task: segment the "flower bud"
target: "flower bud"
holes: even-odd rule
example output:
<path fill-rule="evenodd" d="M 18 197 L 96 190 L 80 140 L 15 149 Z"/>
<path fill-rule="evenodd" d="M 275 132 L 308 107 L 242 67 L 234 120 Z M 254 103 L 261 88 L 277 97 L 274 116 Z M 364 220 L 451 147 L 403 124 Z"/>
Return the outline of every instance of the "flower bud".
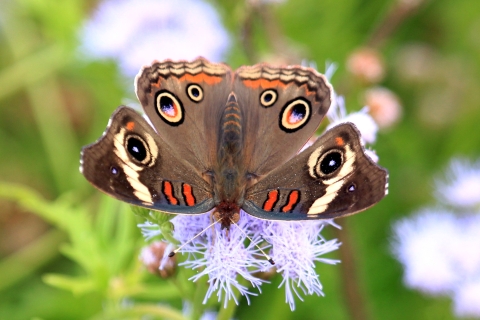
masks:
<path fill-rule="evenodd" d="M 385 68 L 383 60 L 381 54 L 377 50 L 370 48 L 365 47 L 356 50 L 348 57 L 347 62 L 347 69 L 357 78 L 362 82 L 371 83 L 377 83 L 381 81 L 384 77 L 385 72 Z"/>
<path fill-rule="evenodd" d="M 147 268 L 148 271 L 153 274 L 158 275 L 163 278 L 167 278 L 172 276 L 175 272 L 176 268 L 176 260 L 175 256 L 167 257 L 171 250 L 170 245 L 164 242 L 158 241 L 154 242 L 147 247 L 143 248 L 139 258 Z"/>

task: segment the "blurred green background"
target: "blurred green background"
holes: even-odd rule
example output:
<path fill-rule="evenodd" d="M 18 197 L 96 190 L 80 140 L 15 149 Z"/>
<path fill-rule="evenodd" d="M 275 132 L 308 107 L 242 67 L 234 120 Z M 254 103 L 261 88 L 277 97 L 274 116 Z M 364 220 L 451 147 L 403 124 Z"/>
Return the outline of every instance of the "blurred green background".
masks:
<path fill-rule="evenodd" d="M 326 238 L 339 238 L 345 245 L 327 257 L 342 259 L 342 264 L 335 266 L 319 264 L 317 268 L 326 297 L 308 296 L 291 312 L 284 300 L 284 290 L 276 288 L 282 279 L 272 278 L 273 285 L 262 286 L 262 294 L 253 298 L 249 307 L 243 299 L 235 312 L 235 318 L 290 319 L 453 319 L 451 302 L 448 298 L 429 297 L 403 286 L 401 265 L 390 254 L 392 222 L 433 201 L 433 178 L 456 154 L 478 159 L 480 151 L 480 2 L 476 0 L 292 0 L 277 4 L 263 4 L 258 1 L 212 1 L 231 37 L 232 45 L 226 60 L 232 67 L 264 61 L 271 62 L 300 63 L 303 59 L 316 62 L 320 72 L 326 60 L 338 63 L 338 70 L 331 81 L 337 92 L 345 96 L 348 109 L 355 112 L 363 107 L 365 91 L 373 85 L 385 86 L 397 96 L 403 109 L 403 115 L 395 125 L 380 131 L 375 147 L 381 164 L 390 171 L 390 194 L 376 206 L 363 213 L 337 221 L 344 229 L 340 231 L 326 230 Z M 98 4 L 94 1 L 68 0 L 3 0 L 0 8 L 0 319 L 140 319 L 142 312 L 153 314 L 151 318 L 163 318 L 168 313 L 154 309 L 161 303 L 181 308 L 181 295 L 171 281 L 156 278 L 145 271 L 136 258 L 144 242 L 136 223 L 141 222 L 126 206 L 101 194 L 88 184 L 78 170 L 80 148 L 101 136 L 111 112 L 127 98 L 132 98 L 133 78 L 122 77 L 114 61 L 86 61 L 79 53 L 78 30 Z M 377 51 L 383 62 L 385 77 L 374 84 L 360 79 L 347 68 L 347 59 L 365 45 Z M 134 305 L 141 306 L 129 314 L 125 310 Z"/>

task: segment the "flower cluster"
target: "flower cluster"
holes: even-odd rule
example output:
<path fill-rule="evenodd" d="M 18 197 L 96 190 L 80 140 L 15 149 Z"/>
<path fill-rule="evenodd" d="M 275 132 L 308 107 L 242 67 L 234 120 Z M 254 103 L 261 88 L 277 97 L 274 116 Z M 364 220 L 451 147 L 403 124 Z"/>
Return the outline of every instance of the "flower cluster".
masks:
<path fill-rule="evenodd" d="M 480 160 L 476 163 L 470 163 L 465 160 L 453 159 L 445 179 L 437 179 L 435 194 L 439 203 L 436 207 L 422 209 L 411 217 L 398 221 L 394 226 L 395 240 L 393 248 L 394 253 L 405 269 L 404 280 L 406 285 L 432 295 L 448 295 L 453 299 L 456 316 L 480 317 L 480 176 Z"/>
<path fill-rule="evenodd" d="M 223 301 L 224 305 L 231 299 L 238 303 L 236 292 L 240 293 L 249 303 L 249 295 L 257 295 L 250 288 L 257 288 L 260 292 L 260 286 L 267 281 L 262 279 L 262 275 L 275 272 L 282 275 L 283 280 L 280 286 L 285 288 L 286 295 L 285 299 L 293 311 L 295 307 L 295 295 L 301 299 L 302 294 L 312 294 L 323 295 L 322 288 L 318 275 L 315 271 L 315 262 L 335 264 L 340 261 L 321 257 L 326 253 L 336 250 L 341 245 L 336 239 L 328 241 L 322 237 L 321 232 L 325 225 L 333 224 L 331 220 L 315 222 L 285 222 L 260 220 L 241 211 L 241 216 L 238 223 L 231 226 L 229 231 L 221 230 L 219 223 L 210 227 L 212 218 L 210 213 L 199 215 L 177 215 L 171 221 L 174 226 L 174 237 L 184 245 L 180 253 L 188 255 L 186 260 L 179 265 L 199 271 L 189 280 L 198 281 L 205 276 L 208 280 L 209 286 L 205 297 L 204 304 L 215 293 L 219 301 Z M 142 224 L 142 229 L 151 234 L 155 225 L 151 224 Z M 268 259 L 262 252 L 269 251 L 270 255 Z M 274 267 L 269 263 L 269 258 L 275 261 Z M 197 234 L 201 234 L 195 240 L 191 241 Z M 169 258 L 165 255 L 164 260 Z M 161 232 L 158 226 L 157 231 Z"/>

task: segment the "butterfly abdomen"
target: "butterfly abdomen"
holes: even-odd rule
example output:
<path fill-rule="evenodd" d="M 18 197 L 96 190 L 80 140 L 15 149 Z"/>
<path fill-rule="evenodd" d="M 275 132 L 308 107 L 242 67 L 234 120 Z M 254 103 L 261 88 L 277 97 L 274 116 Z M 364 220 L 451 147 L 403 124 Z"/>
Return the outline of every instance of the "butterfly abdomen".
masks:
<path fill-rule="evenodd" d="M 243 149 L 242 112 L 238 105 L 237 98 L 233 92 L 229 95 L 221 121 L 221 132 L 218 151 L 218 166 L 216 172 L 216 185 L 215 196 L 218 203 L 222 202 L 227 203 L 239 204 L 243 199 L 245 184 L 245 175 L 243 163 Z"/>

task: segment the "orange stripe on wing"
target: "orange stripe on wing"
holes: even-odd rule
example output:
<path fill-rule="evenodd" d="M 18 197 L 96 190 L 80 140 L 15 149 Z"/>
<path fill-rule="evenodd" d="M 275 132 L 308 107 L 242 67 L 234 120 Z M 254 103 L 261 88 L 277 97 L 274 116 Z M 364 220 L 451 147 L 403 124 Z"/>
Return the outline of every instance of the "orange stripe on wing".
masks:
<path fill-rule="evenodd" d="M 263 210 L 268 211 L 272 211 L 272 210 L 277 202 L 278 201 L 279 191 L 277 190 L 271 190 L 273 191 L 269 191 L 267 200 L 264 202 L 263 206 Z"/>
<path fill-rule="evenodd" d="M 286 205 L 281 208 L 281 211 L 285 213 L 293 210 L 298 203 L 300 199 L 300 195 L 298 190 L 294 190 L 292 191 L 291 191 L 288 197 L 288 201 Z"/>
<path fill-rule="evenodd" d="M 195 75 L 187 74 L 184 75 L 179 78 L 180 81 L 188 81 L 197 83 L 204 82 L 210 85 L 216 84 L 222 81 L 222 77 L 209 75 L 205 73 L 200 73 Z"/>
<path fill-rule="evenodd" d="M 282 88 L 287 87 L 285 83 L 277 79 L 277 80 L 257 79 L 253 80 L 249 79 L 248 80 L 244 80 L 242 81 L 246 87 L 253 88 L 255 89 L 260 87 L 263 88 L 275 88 L 277 87 Z"/>
<path fill-rule="evenodd" d="M 163 183 L 163 189 L 162 191 L 163 193 L 166 197 L 169 204 L 176 205 L 178 204 L 178 199 L 174 196 L 173 191 L 172 183 L 170 181 L 164 180 Z"/>
<path fill-rule="evenodd" d="M 184 183 L 183 185 L 182 183 L 182 190 L 185 202 L 188 206 L 192 206 L 195 205 L 196 201 L 192 191 L 192 187 L 188 184 Z"/>

